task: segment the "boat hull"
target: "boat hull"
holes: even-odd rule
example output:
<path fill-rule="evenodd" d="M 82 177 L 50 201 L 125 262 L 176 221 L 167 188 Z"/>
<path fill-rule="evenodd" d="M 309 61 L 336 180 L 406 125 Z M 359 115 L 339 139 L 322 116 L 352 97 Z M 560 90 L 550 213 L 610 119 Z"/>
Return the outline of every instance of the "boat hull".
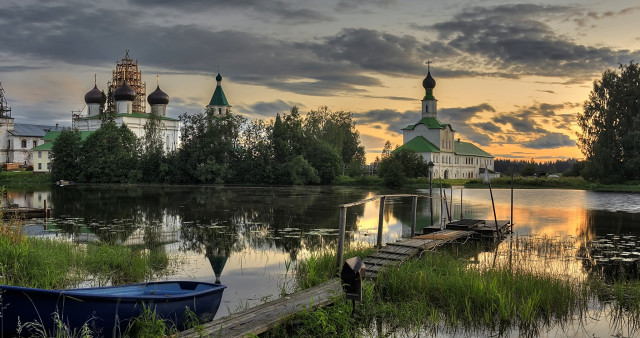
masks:
<path fill-rule="evenodd" d="M 162 318 L 170 321 L 169 325 L 174 325 L 180 330 L 184 329 L 185 311 L 187 307 L 203 321 L 212 320 L 218 310 L 225 285 L 188 281 L 169 281 L 109 287 L 57 290 L 37 289 L 0 285 L 0 294 L 1 313 L 0 324 L 3 334 L 12 335 L 18 333 L 18 326 L 27 323 L 35 323 L 42 324 L 47 332 L 52 332 L 56 321 L 56 316 L 69 330 L 79 332 L 85 323 L 94 333 L 104 336 L 118 336 L 125 331 L 130 321 L 140 315 L 145 307 L 153 311 Z M 29 335 L 30 326 L 25 326 L 22 330 L 22 335 Z"/>

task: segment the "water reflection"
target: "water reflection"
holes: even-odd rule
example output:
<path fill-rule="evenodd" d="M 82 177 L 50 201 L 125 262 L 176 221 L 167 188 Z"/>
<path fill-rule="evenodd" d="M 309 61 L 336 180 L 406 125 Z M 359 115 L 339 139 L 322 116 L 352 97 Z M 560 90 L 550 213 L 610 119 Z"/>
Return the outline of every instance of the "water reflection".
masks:
<path fill-rule="evenodd" d="M 8 196 L 11 203 L 40 207 L 45 199 L 51 204 L 53 217 L 48 226 L 56 227 L 71 240 L 94 241 L 143 246 L 150 249 L 163 250 L 169 255 L 180 255 L 183 265 L 169 279 L 195 278 L 205 281 L 218 281 L 228 285 L 223 302 L 229 309 L 256 304 L 268 297 L 278 297 L 286 276 L 285 261 L 295 261 L 311 253 L 336 247 L 339 212 L 338 205 L 363 199 L 383 193 L 416 193 L 429 195 L 428 189 L 385 191 L 346 187 L 216 187 L 194 186 L 57 186 L 45 191 L 10 191 Z M 590 192 L 573 190 L 516 190 L 514 208 L 515 231 L 517 235 L 571 236 L 584 243 L 605 234 L 637 234 L 640 230 L 635 227 L 640 219 L 640 195 Z M 379 205 L 378 201 L 349 208 L 347 214 L 347 245 L 357 243 L 375 243 L 378 220 Z M 461 190 L 456 188 L 450 196 L 452 217 L 492 220 L 494 216 L 488 190 L 465 189 L 460 202 Z M 383 242 L 390 242 L 409 234 L 411 222 L 411 198 L 388 198 L 385 205 Z M 510 191 L 506 189 L 494 189 L 496 215 L 497 219 L 509 219 L 511 214 Z M 430 225 L 429 200 L 420 198 L 417 207 L 417 232 Z M 440 204 L 435 201 L 433 219 L 437 225 L 440 218 Z M 491 260 L 492 251 L 479 254 L 478 260 Z M 223 305 L 218 316 L 228 313 Z M 439 192 L 436 188 L 433 195 L 438 196 Z"/>

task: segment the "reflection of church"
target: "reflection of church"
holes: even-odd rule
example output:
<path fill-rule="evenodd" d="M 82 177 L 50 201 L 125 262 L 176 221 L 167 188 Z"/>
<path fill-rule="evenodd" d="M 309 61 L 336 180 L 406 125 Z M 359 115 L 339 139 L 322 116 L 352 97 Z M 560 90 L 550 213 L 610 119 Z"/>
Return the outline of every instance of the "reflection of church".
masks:
<path fill-rule="evenodd" d="M 436 83 L 429 70 L 427 76 L 422 82 L 426 92 L 422 102 L 422 110 L 421 119 L 416 123 L 403 128 L 403 145 L 399 148 L 411 149 L 421 155 L 424 161 L 433 163 L 433 177 L 446 179 L 465 178 L 478 178 L 483 173 L 486 167 L 492 176 L 499 174 L 493 172 L 494 164 L 494 157 L 474 144 L 455 139 L 455 131 L 450 124 L 442 124 L 437 117 L 437 101 L 432 93 Z"/>

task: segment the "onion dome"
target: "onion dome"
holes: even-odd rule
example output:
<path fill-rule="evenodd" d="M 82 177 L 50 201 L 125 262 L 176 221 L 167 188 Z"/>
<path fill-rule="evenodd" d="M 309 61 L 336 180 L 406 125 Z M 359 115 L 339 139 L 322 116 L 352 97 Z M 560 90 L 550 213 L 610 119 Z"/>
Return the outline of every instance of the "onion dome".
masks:
<path fill-rule="evenodd" d="M 97 87 L 97 85 L 94 85 L 94 88 L 85 94 L 84 99 L 86 104 L 100 104 L 102 99 L 102 91 L 100 91 Z"/>
<path fill-rule="evenodd" d="M 151 105 L 167 105 L 169 102 L 169 96 L 159 88 L 159 84 L 156 90 L 149 95 L 148 94 L 147 102 Z"/>
<path fill-rule="evenodd" d="M 223 81 L 222 80 L 222 77 L 219 72 L 216 77 L 216 81 L 219 82 Z"/>
<path fill-rule="evenodd" d="M 436 86 L 436 82 L 434 78 L 431 76 L 430 71 L 429 71 L 426 77 L 423 81 L 422 84 L 425 89 L 432 89 Z"/>
<path fill-rule="evenodd" d="M 134 101 L 135 97 L 136 97 L 136 93 L 134 89 L 126 83 L 126 79 L 122 85 L 114 90 L 113 95 L 115 101 Z"/>

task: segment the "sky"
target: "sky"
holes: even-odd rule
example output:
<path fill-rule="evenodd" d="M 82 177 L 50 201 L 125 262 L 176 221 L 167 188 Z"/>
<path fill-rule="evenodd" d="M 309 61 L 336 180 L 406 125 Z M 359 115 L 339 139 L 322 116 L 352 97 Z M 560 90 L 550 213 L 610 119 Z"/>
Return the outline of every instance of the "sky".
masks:
<path fill-rule="evenodd" d="M 222 85 L 233 111 L 250 119 L 269 120 L 297 105 L 302 113 L 327 105 L 331 111 L 351 111 L 370 161 L 379 155 L 387 139 L 394 146 L 402 144 L 402 128 L 419 120 L 424 90 L 421 85 L 427 71 L 426 61 L 431 61 L 431 73 L 437 82 L 433 93 L 438 100 L 438 119 L 453 126 L 457 138 L 474 143 L 499 158 L 548 160 L 583 157 L 576 143 L 579 128 L 575 120 L 594 84 L 604 71 L 640 58 L 640 5 L 634 0 L 589 1 L 397 0 L 181 0 L 39 1 L 25 0 L 1 0 L 0 11 L 0 80 L 16 123 L 71 126 L 71 111 L 86 110 L 83 95 L 93 87 L 96 73 L 98 87 L 104 90 L 116 63 L 129 50 L 130 57 L 138 60 L 149 95 L 155 88 L 157 73 L 161 89 L 171 97 L 167 116 L 201 112 L 212 97 L 218 68 L 223 77 Z"/>

